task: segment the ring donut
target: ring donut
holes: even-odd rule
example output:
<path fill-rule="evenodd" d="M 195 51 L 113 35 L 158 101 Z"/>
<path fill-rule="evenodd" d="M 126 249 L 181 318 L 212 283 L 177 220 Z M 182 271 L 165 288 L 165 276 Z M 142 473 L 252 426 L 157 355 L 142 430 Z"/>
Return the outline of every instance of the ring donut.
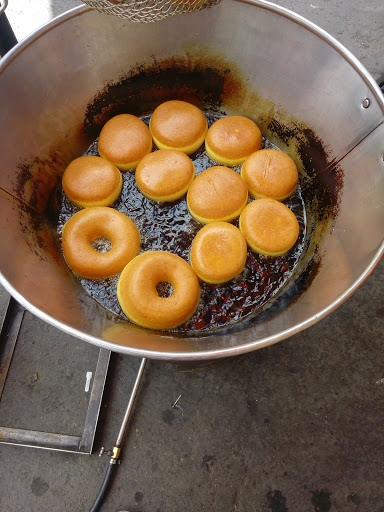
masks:
<path fill-rule="evenodd" d="M 107 207 L 91 207 L 75 213 L 65 224 L 63 228 L 62 243 L 65 260 L 70 268 L 79 276 L 91 279 L 111 277 L 120 273 L 127 264 L 137 255 L 140 245 L 140 238 L 138 230 L 134 222 L 121 212 Z M 99 240 L 108 240 L 113 247 L 106 252 L 99 252 L 91 245 Z"/>
<path fill-rule="evenodd" d="M 174 328 L 184 323 L 193 315 L 199 302 L 200 290 L 198 279 L 192 267 L 183 259 L 175 254 L 164 251 L 148 251 L 134 258 L 125 268 L 120 276 L 117 288 L 117 296 L 122 309 L 125 314 L 134 324 L 151 329 L 165 330 Z M 160 297 L 157 286 L 161 283 L 170 283 L 174 292 L 168 297 Z"/>

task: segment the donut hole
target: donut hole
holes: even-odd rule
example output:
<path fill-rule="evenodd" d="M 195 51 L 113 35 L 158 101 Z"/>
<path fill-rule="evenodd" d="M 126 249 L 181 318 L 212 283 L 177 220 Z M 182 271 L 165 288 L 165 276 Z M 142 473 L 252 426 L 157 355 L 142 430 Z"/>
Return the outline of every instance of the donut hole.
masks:
<path fill-rule="evenodd" d="M 159 297 L 164 298 L 168 298 L 172 296 L 174 292 L 174 289 L 171 283 L 167 281 L 161 281 L 156 284 L 156 290 Z"/>
<path fill-rule="evenodd" d="M 105 253 L 109 252 L 112 248 L 112 244 L 110 240 L 104 237 L 99 237 L 97 238 L 91 242 L 91 245 L 93 249 L 100 253 Z"/>

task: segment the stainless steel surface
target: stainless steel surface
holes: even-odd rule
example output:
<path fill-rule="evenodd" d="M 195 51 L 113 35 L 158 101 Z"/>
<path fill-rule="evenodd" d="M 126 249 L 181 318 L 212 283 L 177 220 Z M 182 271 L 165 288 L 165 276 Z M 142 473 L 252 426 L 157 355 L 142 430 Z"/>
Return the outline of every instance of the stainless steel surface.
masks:
<path fill-rule="evenodd" d="M 353 293 L 374 268 L 383 253 L 383 148 L 377 135 L 384 120 L 384 100 L 379 88 L 361 64 L 341 44 L 316 26 L 291 12 L 266 2 L 239 2 L 227 1 L 209 10 L 149 25 L 139 25 L 111 16 L 102 16 L 86 8 L 75 9 L 50 23 L 24 41 L 0 63 L 0 123 L 7 123 L 0 142 L 0 207 L 3 214 L 0 227 L 4 248 L 0 255 L 1 282 L 21 303 L 42 319 L 73 335 L 107 349 L 134 355 L 169 360 L 209 359 L 236 355 L 277 342 L 311 325 L 332 311 Z M 218 334 L 190 339 L 176 337 L 170 333 L 159 335 L 115 320 L 86 295 L 63 262 L 53 227 L 44 217 L 48 199 L 43 193 L 36 201 L 33 187 L 19 185 L 23 162 L 37 160 L 31 171 L 31 181 L 42 182 L 41 190 L 55 182 L 68 161 L 82 153 L 85 143 L 78 135 L 89 103 L 107 83 L 116 81 L 138 63 L 159 61 L 188 54 L 191 59 L 224 59 L 249 86 L 240 97 L 221 106 L 229 113 L 242 112 L 258 120 L 267 110 L 278 119 L 290 114 L 312 128 L 328 149 L 333 166 L 340 161 L 345 174 L 339 209 L 332 231 L 321 251 L 321 266 L 310 288 L 290 307 L 277 316 L 256 326 L 231 334 Z M 365 180 L 365 204 L 358 204 L 359 216 L 355 211 L 356 202 L 355 185 L 363 176 Z M 35 225 L 45 226 L 43 243 L 37 239 Z M 364 232 L 368 244 L 356 243 L 356 239 Z M 362 108 L 364 98 L 370 98 L 370 108 Z"/>
<path fill-rule="evenodd" d="M 222 0 L 121 0 L 118 2 L 111 0 L 84 0 L 85 3 L 99 12 L 106 14 L 113 15 L 135 22 L 144 23 L 156 22 L 176 15 L 189 13 L 198 10 L 207 9 L 217 4 Z"/>
<path fill-rule="evenodd" d="M 4 12 L 8 5 L 8 0 L 0 0 L 0 15 Z"/>
<path fill-rule="evenodd" d="M 120 448 L 122 443 L 129 419 L 140 384 L 145 368 L 147 361 L 144 357 L 141 361 L 139 369 L 137 375 L 130 397 L 124 416 L 117 438 L 115 446 Z"/>

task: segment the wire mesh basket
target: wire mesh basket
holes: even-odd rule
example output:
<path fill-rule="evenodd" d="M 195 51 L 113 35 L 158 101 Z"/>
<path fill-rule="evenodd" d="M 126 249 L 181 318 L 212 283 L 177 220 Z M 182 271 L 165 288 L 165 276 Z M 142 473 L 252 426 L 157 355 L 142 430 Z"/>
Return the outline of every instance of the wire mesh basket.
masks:
<path fill-rule="evenodd" d="M 146 23 L 157 21 L 176 15 L 209 8 L 219 3 L 222 0 L 82 0 L 89 6 L 100 12 L 113 15 L 133 21 L 133 22 Z"/>

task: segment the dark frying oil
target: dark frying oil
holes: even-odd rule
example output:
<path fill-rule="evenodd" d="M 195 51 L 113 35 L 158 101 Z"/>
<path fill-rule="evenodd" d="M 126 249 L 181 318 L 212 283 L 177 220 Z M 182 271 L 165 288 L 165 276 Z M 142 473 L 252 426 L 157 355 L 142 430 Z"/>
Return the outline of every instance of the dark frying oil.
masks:
<path fill-rule="evenodd" d="M 306 228 L 306 214 L 299 184 L 296 191 L 285 203 L 295 214 L 299 221 L 300 233 L 295 246 L 285 255 L 277 257 L 267 257 L 249 250 L 245 269 L 238 277 L 227 283 L 216 285 L 201 283 L 201 295 L 199 307 L 193 317 L 185 324 L 174 331 L 192 333 L 198 331 L 226 327 L 250 315 L 255 314 L 282 288 L 292 273 L 302 254 Z M 135 223 L 141 235 L 141 252 L 152 250 L 166 250 L 174 253 L 189 261 L 190 248 L 195 235 L 203 226 L 189 214 L 185 197 L 173 203 L 158 203 L 144 197 L 137 188 L 133 172 L 124 172 L 123 177 L 123 189 L 119 198 L 112 207 L 128 215 Z M 79 278 L 82 285 L 89 294 L 103 306 L 121 317 L 125 318 L 117 299 L 116 292 L 118 276 L 109 279 L 91 280 Z M 196 175 L 217 163 L 209 158 L 202 147 L 191 156 L 196 169 Z M 63 194 L 58 230 L 60 237 L 63 224 L 78 210 Z M 85 155 L 98 155 L 96 140 L 87 151 Z M 206 114 L 209 125 L 221 116 Z M 263 147 L 273 147 L 269 141 L 263 139 Z M 149 115 L 141 118 L 148 124 Z M 235 170 L 240 173 L 240 166 L 236 166 Z"/>

